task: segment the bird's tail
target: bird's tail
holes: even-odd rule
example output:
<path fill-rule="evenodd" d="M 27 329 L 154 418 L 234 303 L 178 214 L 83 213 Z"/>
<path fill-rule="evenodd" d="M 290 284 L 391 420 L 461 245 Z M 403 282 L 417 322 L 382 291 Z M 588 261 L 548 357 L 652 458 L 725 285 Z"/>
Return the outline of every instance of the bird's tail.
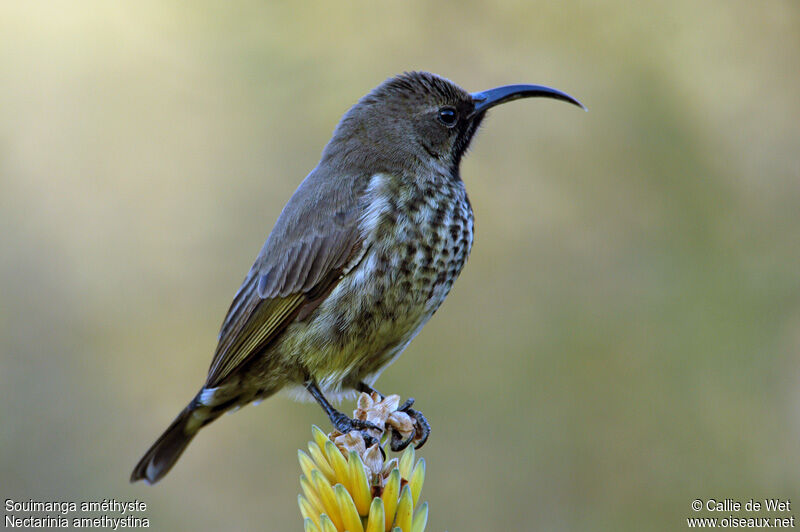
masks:
<path fill-rule="evenodd" d="M 176 418 L 145 454 L 138 463 L 131 474 L 130 481 L 134 482 L 143 479 L 149 484 L 153 485 L 169 472 L 193 438 L 201 428 L 221 415 L 222 411 L 216 411 L 201 405 L 195 400 L 190 403 Z"/>

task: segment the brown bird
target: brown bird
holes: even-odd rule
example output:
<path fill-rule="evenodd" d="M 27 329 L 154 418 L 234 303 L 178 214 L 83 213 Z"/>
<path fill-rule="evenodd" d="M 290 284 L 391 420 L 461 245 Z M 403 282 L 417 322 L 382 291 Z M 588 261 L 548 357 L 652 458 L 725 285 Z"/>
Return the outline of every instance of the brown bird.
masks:
<path fill-rule="evenodd" d="M 198 430 L 227 411 L 267 397 L 288 386 L 316 399 L 339 431 L 367 428 L 367 423 L 351 419 L 334 408 L 325 397 L 340 397 L 354 391 L 369 391 L 381 372 L 399 355 L 443 302 L 469 255 L 473 239 L 473 213 L 459 171 L 460 161 L 489 108 L 515 99 L 533 97 L 555 98 L 583 107 L 578 101 L 561 91 L 537 85 L 513 85 L 470 94 L 448 80 L 427 72 L 411 72 L 389 79 L 362 98 L 341 119 L 314 170 L 305 178 L 284 208 L 231 305 L 219 333 L 219 342 L 204 386 L 132 470 L 131 481 L 157 482 L 169 471 Z M 426 441 L 430 426 L 408 401 L 401 408 L 415 419 L 421 431 L 418 447 Z M 395 451 L 409 444 L 393 437 Z"/>

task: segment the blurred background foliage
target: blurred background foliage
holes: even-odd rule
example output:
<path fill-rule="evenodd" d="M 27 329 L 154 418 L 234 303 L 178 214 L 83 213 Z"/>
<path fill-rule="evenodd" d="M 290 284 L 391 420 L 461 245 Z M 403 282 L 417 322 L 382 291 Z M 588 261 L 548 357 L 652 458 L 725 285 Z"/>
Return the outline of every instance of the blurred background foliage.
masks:
<path fill-rule="evenodd" d="M 425 497 L 431 504 L 430 530 L 672 530 L 683 528 L 692 498 L 798 497 L 800 482 L 800 6 L 796 1 L 548 2 L 501 1 L 195 2 L 5 1 L 0 7 L 0 390 L 0 484 L 3 497 L 77 500 L 110 497 L 146 500 L 152 525 L 157 530 L 298 530 L 296 449 L 308 440 L 309 423 L 325 423 L 320 408 L 279 397 L 222 419 L 203 432 L 165 482 L 153 488 L 126 482 L 133 464 L 202 383 L 229 302 L 290 193 L 313 166 L 339 117 L 356 99 L 389 76 L 413 68 L 434 71 L 473 91 L 516 82 L 546 83 L 582 99 L 590 113 L 547 100 L 521 102 L 492 111 L 461 169 L 477 216 L 472 258 L 441 310 L 378 384 L 382 391 L 414 396 L 435 427 L 423 454 L 429 463 Z"/>

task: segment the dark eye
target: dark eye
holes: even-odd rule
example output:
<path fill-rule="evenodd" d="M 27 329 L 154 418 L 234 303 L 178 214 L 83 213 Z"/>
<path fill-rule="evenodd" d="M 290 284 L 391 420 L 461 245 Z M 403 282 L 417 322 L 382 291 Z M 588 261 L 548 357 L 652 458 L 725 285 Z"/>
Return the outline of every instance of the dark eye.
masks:
<path fill-rule="evenodd" d="M 441 122 L 447 127 L 451 127 L 456 124 L 458 118 L 457 115 L 456 110 L 450 107 L 446 107 L 439 110 L 438 117 Z"/>

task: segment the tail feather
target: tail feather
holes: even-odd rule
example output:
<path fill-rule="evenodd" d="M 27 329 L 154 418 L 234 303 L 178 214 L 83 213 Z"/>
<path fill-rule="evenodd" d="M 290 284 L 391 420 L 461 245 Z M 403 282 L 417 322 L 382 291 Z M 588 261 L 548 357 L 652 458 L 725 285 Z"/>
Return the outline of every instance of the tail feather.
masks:
<path fill-rule="evenodd" d="M 155 484 L 169 472 L 200 428 L 219 416 L 211 412 L 206 407 L 195 407 L 196 403 L 192 401 L 176 418 L 145 454 L 138 463 L 131 474 L 130 481 L 144 480 L 149 484 Z"/>

